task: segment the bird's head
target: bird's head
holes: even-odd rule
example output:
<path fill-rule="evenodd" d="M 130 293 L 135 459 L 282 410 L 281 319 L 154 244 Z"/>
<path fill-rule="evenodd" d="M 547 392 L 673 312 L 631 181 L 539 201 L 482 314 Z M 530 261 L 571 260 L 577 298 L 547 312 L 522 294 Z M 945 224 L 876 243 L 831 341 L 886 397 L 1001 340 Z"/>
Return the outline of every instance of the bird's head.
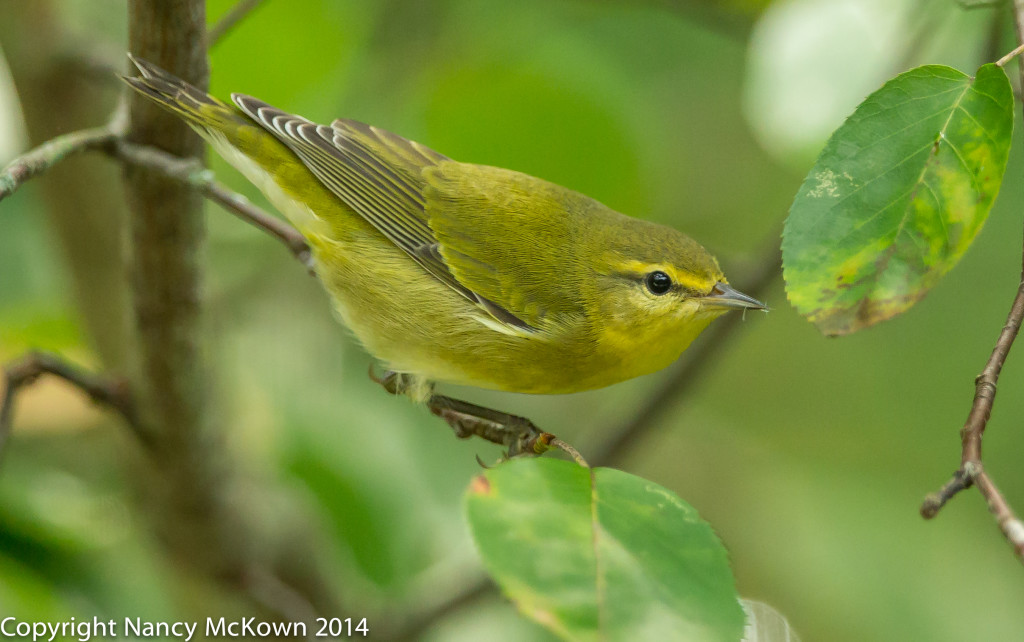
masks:
<path fill-rule="evenodd" d="M 623 359 L 636 361 L 634 375 L 657 370 L 671 363 L 713 319 L 731 310 L 768 310 L 766 305 L 730 286 L 713 256 L 694 240 L 672 228 L 638 219 L 626 219 L 603 241 L 595 269 L 595 305 L 599 311 L 599 341 L 606 342 L 623 355 Z"/>

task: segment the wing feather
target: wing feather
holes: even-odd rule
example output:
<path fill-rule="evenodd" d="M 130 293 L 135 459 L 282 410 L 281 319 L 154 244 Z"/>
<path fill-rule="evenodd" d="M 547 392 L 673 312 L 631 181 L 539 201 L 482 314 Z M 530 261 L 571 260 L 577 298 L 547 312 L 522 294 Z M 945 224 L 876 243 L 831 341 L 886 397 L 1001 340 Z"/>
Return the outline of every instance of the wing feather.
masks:
<path fill-rule="evenodd" d="M 231 96 L 236 105 L 292 150 L 326 187 L 432 275 L 479 306 L 482 310 L 514 332 L 529 332 L 535 329 L 510 310 L 464 285 L 453 273 L 445 259 L 441 243 L 431 226 L 426 210 L 424 170 L 450 160 L 446 156 L 389 132 L 353 120 L 339 119 L 327 127 L 275 108 L 250 96 L 235 94 Z"/>

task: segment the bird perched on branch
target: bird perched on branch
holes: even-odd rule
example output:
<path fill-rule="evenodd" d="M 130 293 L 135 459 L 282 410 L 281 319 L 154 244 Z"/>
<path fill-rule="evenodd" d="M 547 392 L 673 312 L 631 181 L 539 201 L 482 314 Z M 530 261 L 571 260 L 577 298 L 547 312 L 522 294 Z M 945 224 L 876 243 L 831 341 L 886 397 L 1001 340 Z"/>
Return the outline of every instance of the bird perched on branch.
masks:
<path fill-rule="evenodd" d="M 124 79 L 131 87 L 183 119 L 264 193 L 310 243 L 317 273 L 343 321 L 389 372 L 379 380 L 391 393 L 402 393 L 426 404 L 463 436 L 475 434 L 508 446 L 510 455 L 544 450 L 554 439 L 525 419 L 433 393 L 435 381 L 526 393 L 569 393 L 602 387 L 660 369 L 674 361 L 715 317 L 734 309 L 766 309 L 765 305 L 729 286 L 715 258 L 694 240 L 672 228 L 625 216 L 582 194 L 515 171 L 459 162 L 390 132 L 352 120 L 336 119 L 330 126 L 317 124 L 244 94 L 232 94 L 233 105 L 218 100 L 148 62 L 132 57 L 142 76 Z"/>

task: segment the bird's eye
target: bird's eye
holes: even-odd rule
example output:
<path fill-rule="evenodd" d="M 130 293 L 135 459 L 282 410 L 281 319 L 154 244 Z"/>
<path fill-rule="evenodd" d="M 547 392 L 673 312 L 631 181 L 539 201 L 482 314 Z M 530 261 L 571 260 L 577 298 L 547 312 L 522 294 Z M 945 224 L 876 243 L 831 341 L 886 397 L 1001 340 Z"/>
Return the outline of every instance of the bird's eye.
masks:
<path fill-rule="evenodd" d="M 657 295 L 662 295 L 668 292 L 672 286 L 672 279 L 664 272 L 659 270 L 651 272 L 646 276 L 645 281 L 646 286 L 651 293 Z"/>

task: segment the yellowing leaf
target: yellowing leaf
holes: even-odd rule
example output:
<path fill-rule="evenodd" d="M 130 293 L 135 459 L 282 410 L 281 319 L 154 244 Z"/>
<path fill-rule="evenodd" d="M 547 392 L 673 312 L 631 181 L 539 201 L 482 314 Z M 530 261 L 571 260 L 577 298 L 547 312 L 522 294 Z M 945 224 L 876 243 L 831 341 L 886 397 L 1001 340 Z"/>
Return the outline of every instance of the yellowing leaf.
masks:
<path fill-rule="evenodd" d="M 1006 164 L 1012 130 L 1012 91 L 1002 68 L 987 63 L 972 78 L 952 68 L 934 65 L 916 68 L 897 76 L 860 104 L 852 116 L 834 133 L 798 192 L 786 222 L 782 249 L 787 295 L 795 308 L 828 335 L 847 334 L 902 313 L 925 295 L 936 282 L 957 263 L 983 225 L 999 189 Z"/>

